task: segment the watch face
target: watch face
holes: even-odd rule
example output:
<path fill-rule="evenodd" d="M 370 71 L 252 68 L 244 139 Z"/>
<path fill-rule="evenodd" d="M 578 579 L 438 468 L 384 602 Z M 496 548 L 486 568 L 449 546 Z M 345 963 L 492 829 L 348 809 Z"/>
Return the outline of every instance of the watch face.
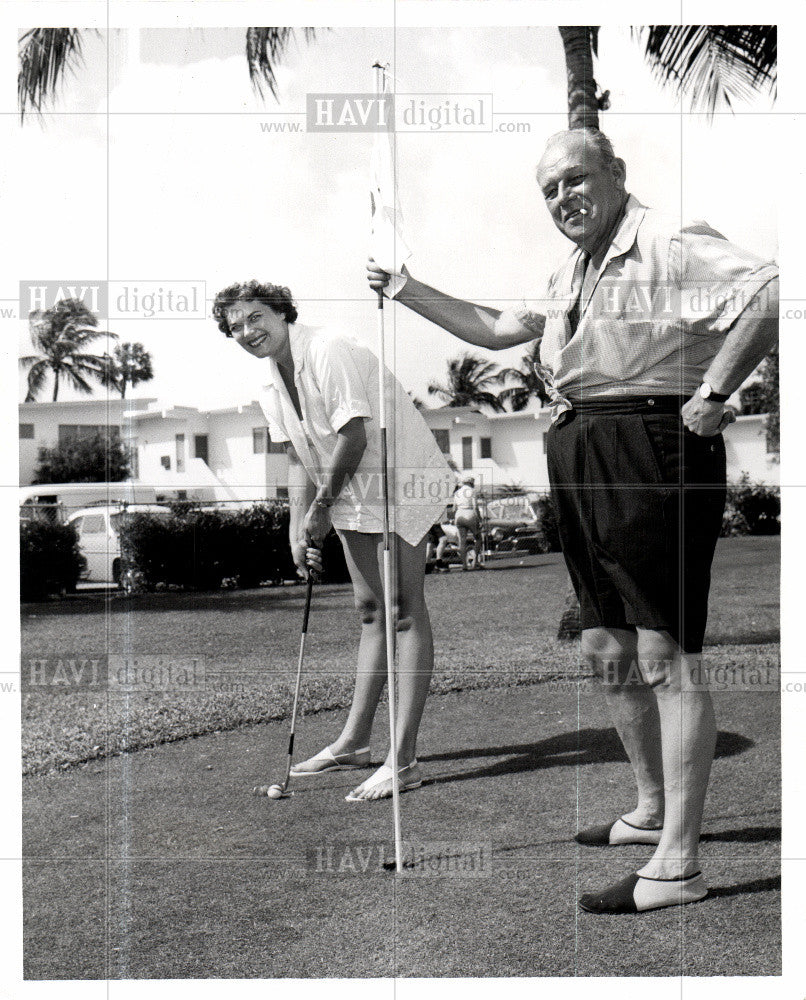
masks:
<path fill-rule="evenodd" d="M 701 385 L 699 390 L 700 394 L 703 399 L 709 399 L 711 395 L 712 390 L 710 384 L 704 381 Z"/>

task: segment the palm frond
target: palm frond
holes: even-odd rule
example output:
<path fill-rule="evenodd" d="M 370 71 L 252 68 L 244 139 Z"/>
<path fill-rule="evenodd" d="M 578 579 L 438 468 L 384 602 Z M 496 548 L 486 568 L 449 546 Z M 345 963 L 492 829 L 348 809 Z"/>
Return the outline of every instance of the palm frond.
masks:
<path fill-rule="evenodd" d="M 27 379 L 28 389 L 25 402 L 32 402 L 36 401 L 43 387 L 49 371 L 49 366 L 46 361 L 34 358 L 32 359 L 20 359 L 25 361 L 32 360 L 33 364 L 28 374 Z"/>
<path fill-rule="evenodd" d="M 295 36 L 295 29 L 287 27 L 248 27 L 246 35 L 246 54 L 250 78 L 253 87 L 261 98 L 265 97 L 264 87 L 268 89 L 272 96 L 277 100 L 277 81 L 275 68 L 282 60 Z M 303 28 L 303 35 L 306 41 L 311 41 L 315 36 L 315 28 Z"/>
<path fill-rule="evenodd" d="M 775 92 L 777 77 L 777 29 L 775 25 L 721 25 L 688 26 L 668 25 L 633 29 L 633 34 L 643 43 L 646 59 L 662 85 L 670 86 L 689 98 L 693 110 L 705 111 L 711 118 L 721 106 L 731 111 L 736 102 L 749 102 L 760 91 Z"/>
<path fill-rule="evenodd" d="M 73 387 L 82 394 L 87 395 L 92 394 L 93 389 L 84 376 L 86 373 L 86 369 L 82 369 L 76 368 L 70 365 L 66 365 L 62 368 L 61 373 Z"/>
<path fill-rule="evenodd" d="M 30 108 L 40 113 L 44 102 L 53 97 L 58 86 L 63 79 L 68 69 L 72 70 L 81 63 L 81 30 L 76 28 L 34 28 L 24 33 L 19 39 L 18 98 L 21 121 Z"/>

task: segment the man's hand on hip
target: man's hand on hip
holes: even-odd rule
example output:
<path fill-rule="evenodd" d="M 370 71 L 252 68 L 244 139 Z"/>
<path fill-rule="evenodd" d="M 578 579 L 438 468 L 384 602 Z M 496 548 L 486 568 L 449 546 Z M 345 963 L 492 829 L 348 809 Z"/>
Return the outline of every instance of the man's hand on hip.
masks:
<path fill-rule="evenodd" d="M 723 403 L 705 399 L 697 392 L 685 403 L 681 410 L 684 425 L 695 434 L 706 437 L 716 435 L 722 432 L 728 425 L 736 420 L 736 411 L 731 407 L 726 407 Z"/>

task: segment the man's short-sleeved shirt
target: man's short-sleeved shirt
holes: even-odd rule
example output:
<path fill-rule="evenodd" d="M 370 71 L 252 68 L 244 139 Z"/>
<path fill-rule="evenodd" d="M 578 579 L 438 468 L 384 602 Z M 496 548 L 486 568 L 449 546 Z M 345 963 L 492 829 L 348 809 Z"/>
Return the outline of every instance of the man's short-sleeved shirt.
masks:
<path fill-rule="evenodd" d="M 621 222 L 599 268 L 584 265 L 582 250 L 577 249 L 551 277 L 544 297 L 503 313 L 499 323 L 507 327 L 517 324 L 541 338 L 539 374 L 546 384 L 555 418 L 576 400 L 623 395 L 667 394 L 692 396 L 734 322 L 768 282 L 777 276 L 777 267 L 727 241 L 722 235 L 702 221 L 686 224 L 643 206 L 634 196 L 630 196 Z M 579 322 L 574 332 L 567 316 L 579 299 Z M 763 305 L 763 295 L 752 307 Z"/>
<path fill-rule="evenodd" d="M 367 445 L 358 467 L 329 511 L 335 528 L 376 533 L 383 531 L 383 488 L 380 425 L 380 392 L 377 356 L 368 348 L 335 332 L 295 324 L 288 327 L 294 367 L 294 377 L 302 413 L 300 420 L 275 362 L 269 359 L 272 381 L 261 393 L 260 401 L 273 442 L 291 442 L 310 479 L 316 483 L 331 466 L 340 430 L 353 418 L 364 418 Z M 387 369 L 385 378 L 389 467 L 390 528 L 411 545 L 417 544 L 440 516 L 453 492 L 454 476 L 425 421 L 399 383 Z"/>

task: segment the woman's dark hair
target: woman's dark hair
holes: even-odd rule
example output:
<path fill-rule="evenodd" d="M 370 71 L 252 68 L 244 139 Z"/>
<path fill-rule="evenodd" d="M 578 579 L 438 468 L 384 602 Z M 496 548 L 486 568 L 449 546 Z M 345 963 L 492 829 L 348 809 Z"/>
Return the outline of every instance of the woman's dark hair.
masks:
<path fill-rule="evenodd" d="M 236 283 L 222 290 L 216 295 L 212 312 L 220 330 L 228 337 L 232 336 L 225 311 L 239 301 L 258 301 L 267 305 L 283 316 L 287 323 L 292 324 L 296 321 L 298 314 L 289 288 L 252 280 L 244 283 Z"/>

